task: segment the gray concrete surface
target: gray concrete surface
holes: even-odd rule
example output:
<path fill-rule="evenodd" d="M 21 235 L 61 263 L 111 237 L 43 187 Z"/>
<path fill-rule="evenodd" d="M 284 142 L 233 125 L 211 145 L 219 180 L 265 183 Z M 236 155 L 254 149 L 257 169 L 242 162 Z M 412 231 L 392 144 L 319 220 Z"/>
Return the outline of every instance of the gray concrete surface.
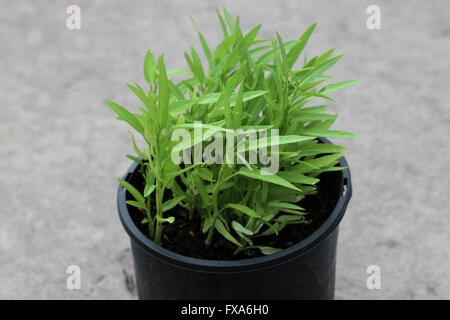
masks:
<path fill-rule="evenodd" d="M 143 83 L 142 70 L 143 57 L 147 49 L 164 53 L 169 68 L 185 67 L 183 53 L 191 43 L 199 44 L 186 14 L 193 14 L 208 40 L 213 43 L 219 39 L 220 31 L 214 11 L 223 1 L 12 1 L 0 0 L 0 183 L 0 298 L 75 299 L 135 299 L 132 285 L 125 280 L 133 272 L 128 239 L 118 220 L 115 202 L 117 179 L 131 163 L 123 156 L 132 151 L 126 125 L 117 121 L 103 101 L 108 98 L 129 106 L 137 101 L 123 84 L 135 81 Z M 317 54 L 333 46 L 346 55 L 331 73 L 338 79 L 366 78 L 364 83 L 333 95 L 340 117 L 335 128 L 364 133 L 365 137 L 339 142 L 348 146 L 347 158 L 353 173 L 354 196 L 341 226 L 337 270 L 336 297 L 340 299 L 427 299 L 450 298 L 449 144 L 450 118 L 448 99 L 450 79 L 450 2 L 445 0 L 421 1 L 283 1 L 253 0 L 249 1 L 225 1 L 231 12 L 240 15 L 243 28 L 247 30 L 258 23 L 263 22 L 262 34 L 269 37 L 276 28 L 286 39 L 295 39 L 314 21 L 319 24 L 306 52 Z M 66 28 L 66 7 L 71 4 L 80 5 L 82 12 L 82 29 L 71 31 Z M 82 289 L 69 291 L 66 287 L 66 267 L 72 264 L 80 265 L 82 272 Z M 372 3 L 381 7 L 382 30 L 371 31 L 366 28 L 366 9 Z M 367 290 L 366 267 L 377 264 L 381 269 L 381 290 Z"/>

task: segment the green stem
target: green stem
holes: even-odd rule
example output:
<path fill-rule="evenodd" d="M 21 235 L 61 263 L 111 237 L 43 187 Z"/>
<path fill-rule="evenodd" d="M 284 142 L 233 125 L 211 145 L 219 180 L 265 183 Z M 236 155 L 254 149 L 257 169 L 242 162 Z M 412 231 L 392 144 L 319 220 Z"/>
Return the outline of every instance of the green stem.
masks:
<path fill-rule="evenodd" d="M 238 247 L 233 253 L 234 257 L 235 256 L 240 252 L 242 251 L 242 247 Z M 242 244 L 242 241 L 241 242 Z"/>
<path fill-rule="evenodd" d="M 157 214 L 156 225 L 156 231 L 155 240 L 154 242 L 158 245 L 162 244 L 161 243 L 161 238 L 163 226 L 161 221 L 157 217 L 162 218 L 162 200 L 164 189 L 165 188 L 161 186 L 161 182 L 157 181 L 157 186 L 156 201 L 157 211 L 156 216 Z"/>
<path fill-rule="evenodd" d="M 215 229 L 215 225 L 220 211 L 219 212 L 218 205 L 218 195 L 222 181 L 222 176 L 224 171 L 225 165 L 222 165 L 221 169 L 220 169 L 218 177 L 217 182 L 213 190 L 212 200 L 213 204 L 213 215 L 208 234 L 205 244 L 207 247 L 211 245 Z"/>
<path fill-rule="evenodd" d="M 243 198 L 239 203 L 245 205 L 247 204 L 249 200 L 251 195 L 253 192 L 252 184 L 250 184 L 249 188 L 247 190 L 246 194 Z"/>
<path fill-rule="evenodd" d="M 208 234 L 208 236 L 205 242 L 206 246 L 210 246 L 211 244 L 215 229 L 215 225 L 219 214 L 218 203 L 217 199 L 218 197 L 218 191 L 217 184 L 215 188 L 214 189 L 212 198 L 213 206 L 213 215 Z"/>
<path fill-rule="evenodd" d="M 154 237 L 154 226 L 152 217 L 151 212 L 151 199 L 149 196 L 147 199 L 147 217 L 149 229 L 149 234 L 151 239 L 155 238 Z"/>
<path fill-rule="evenodd" d="M 156 211 L 157 209 L 156 216 L 156 231 L 155 240 L 154 242 L 158 245 L 162 244 L 161 243 L 161 239 L 162 231 L 163 227 L 162 222 L 159 218 L 162 218 L 162 204 L 165 186 L 163 184 L 161 180 L 162 178 L 162 171 L 161 162 L 159 158 L 156 158 L 155 164 L 156 166 L 157 176 L 155 177 L 156 183 Z"/>

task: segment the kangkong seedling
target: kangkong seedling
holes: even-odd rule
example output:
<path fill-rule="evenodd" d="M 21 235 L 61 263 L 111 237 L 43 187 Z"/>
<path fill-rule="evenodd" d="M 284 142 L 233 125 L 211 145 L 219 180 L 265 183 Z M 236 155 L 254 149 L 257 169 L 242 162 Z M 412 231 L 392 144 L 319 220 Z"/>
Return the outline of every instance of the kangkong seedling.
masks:
<path fill-rule="evenodd" d="M 195 24 L 204 57 L 192 46 L 185 56 L 189 70 L 179 69 L 167 71 L 162 54 L 157 60 L 151 50 L 146 53 L 144 64 L 145 88 L 137 84 L 127 84 L 142 103 L 139 113 L 134 113 L 111 101 L 106 101 L 119 118 L 127 123 L 144 139 L 145 147 L 139 148 L 132 133 L 131 140 L 137 156 L 127 156 L 139 163 L 146 186 L 134 186 L 123 180 L 118 180 L 134 199 L 127 201 L 128 205 L 136 207 L 144 213 L 142 223 L 148 224 L 149 236 L 156 244 L 160 244 L 164 226 L 178 218 L 170 213 L 175 206 L 181 206 L 187 211 L 190 219 L 200 221 L 206 247 L 210 246 L 221 236 L 233 244 L 237 253 L 254 254 L 256 249 L 265 254 L 271 254 L 281 249 L 254 244 L 255 239 L 280 234 L 287 225 L 308 223 L 313 212 L 308 213 L 298 204 L 303 198 L 315 193 L 319 175 L 324 172 L 342 170 L 336 164 L 346 148 L 336 145 L 319 143 L 317 137 L 348 138 L 357 135 L 330 129 L 338 115 L 326 113 L 327 105 L 310 103 L 317 100 L 334 101 L 327 94 L 361 81 L 354 80 L 325 84 L 331 78 L 324 73 L 340 59 L 341 55 L 333 56 L 333 49 L 309 59 L 304 53 L 302 63 L 297 62 L 316 25 L 312 25 L 296 40 L 286 41 L 277 33 L 274 39 L 257 39 L 260 24 L 245 34 L 240 27 L 239 18 L 233 19 L 224 7 L 223 15 L 217 12 L 224 39 L 212 50 Z M 176 83 L 169 78 L 170 74 L 181 74 L 185 79 Z"/>

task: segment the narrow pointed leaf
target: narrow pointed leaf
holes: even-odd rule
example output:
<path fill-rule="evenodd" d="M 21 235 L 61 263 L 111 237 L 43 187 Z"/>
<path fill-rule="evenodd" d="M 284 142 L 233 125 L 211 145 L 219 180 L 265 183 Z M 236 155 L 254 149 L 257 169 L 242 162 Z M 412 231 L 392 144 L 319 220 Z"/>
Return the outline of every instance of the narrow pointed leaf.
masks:
<path fill-rule="evenodd" d="M 262 175 L 259 170 L 255 170 L 251 171 L 246 168 L 241 168 L 239 172 L 239 174 L 243 175 L 250 178 L 268 182 L 270 183 L 279 185 L 293 190 L 300 191 L 300 189 L 286 180 L 276 175 Z"/>
<path fill-rule="evenodd" d="M 251 248 L 256 248 L 260 250 L 262 254 L 267 255 L 269 255 L 282 251 L 282 249 L 266 246 L 254 246 Z"/>
<path fill-rule="evenodd" d="M 296 43 L 294 47 L 289 51 L 288 56 L 288 68 L 291 69 L 297 60 L 304 48 L 310 37 L 316 26 L 316 24 L 313 24 L 308 28 Z"/>
<path fill-rule="evenodd" d="M 356 80 L 351 80 L 334 83 L 326 86 L 320 91 L 322 94 L 326 94 L 334 91 L 339 90 L 346 87 L 356 84 L 362 81 L 364 79 L 354 79 Z"/>
<path fill-rule="evenodd" d="M 180 197 L 176 197 L 165 202 L 162 207 L 162 212 L 164 212 L 170 210 L 180 203 L 185 197 L 186 196 L 178 196 Z"/>
<path fill-rule="evenodd" d="M 258 218 L 260 217 L 257 213 L 257 212 L 250 208 L 244 205 L 231 203 L 226 206 L 229 208 L 231 208 L 239 211 L 249 216 L 254 218 Z"/>
<path fill-rule="evenodd" d="M 154 83 L 155 77 L 155 62 L 153 54 L 151 50 L 149 50 L 146 54 L 144 61 L 144 77 L 148 84 L 150 84 Z"/>
<path fill-rule="evenodd" d="M 220 234 L 225 237 L 225 238 L 239 247 L 243 246 L 242 245 L 239 241 L 237 241 L 235 237 L 234 238 L 226 228 L 222 222 L 218 218 L 216 221 L 215 227 Z"/>
<path fill-rule="evenodd" d="M 128 123 L 131 126 L 138 132 L 142 134 L 144 133 L 144 129 L 139 121 L 134 114 L 133 114 L 127 110 L 123 107 L 111 101 L 107 100 L 106 101 L 106 102 L 111 109 L 117 114 L 119 119 L 124 121 Z"/>
<path fill-rule="evenodd" d="M 248 235 L 253 235 L 253 231 L 250 230 L 246 228 L 236 221 L 232 221 L 232 223 L 231 224 L 233 229 L 238 233 L 240 233 Z"/>
<path fill-rule="evenodd" d="M 144 197 L 149 197 L 154 190 L 155 190 L 156 186 L 157 185 L 152 185 L 148 184 L 145 186 L 144 193 Z"/>
<path fill-rule="evenodd" d="M 138 202 L 145 204 L 145 199 L 143 196 L 136 188 L 126 181 L 122 179 L 118 179 L 119 183 L 135 198 Z"/>

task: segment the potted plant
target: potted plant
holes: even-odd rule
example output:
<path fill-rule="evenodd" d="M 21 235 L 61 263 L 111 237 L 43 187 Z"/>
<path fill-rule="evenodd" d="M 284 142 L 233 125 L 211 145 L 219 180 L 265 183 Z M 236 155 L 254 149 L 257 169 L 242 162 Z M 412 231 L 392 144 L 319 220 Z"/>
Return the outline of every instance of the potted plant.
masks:
<path fill-rule="evenodd" d="M 329 129 L 338 115 L 326 113 L 327 105 L 309 103 L 320 99 L 333 100 L 326 94 L 358 82 L 354 80 L 322 85 L 331 78 L 323 74 L 342 57 L 332 57 L 333 49 L 310 59 L 305 55 L 300 67 L 294 67 L 315 27 L 310 26 L 299 39 L 285 42 L 277 32 L 275 39 L 257 39 L 260 24 L 245 34 L 240 27 L 238 18 L 234 20 L 224 7 L 223 15 L 217 12 L 224 38 L 212 51 L 196 26 L 206 64 L 194 47 L 185 55 L 189 69 L 166 70 L 162 54 L 157 60 L 151 51 L 147 53 L 144 62 L 145 89 L 137 84 L 128 86 L 141 101 L 140 112 L 134 113 L 111 101 L 106 102 L 120 119 L 127 122 L 140 137 L 144 147 L 140 147 L 132 132 L 131 139 L 136 156 L 127 155 L 134 162 L 120 181 L 117 200 L 120 219 L 131 240 L 139 299 L 333 299 L 338 225 L 344 214 L 351 195 L 350 173 L 343 155 L 344 147 L 332 144 L 325 138 L 344 138 L 357 136 L 351 133 Z M 171 74 L 179 74 L 185 79 L 175 82 L 169 78 Z"/>

